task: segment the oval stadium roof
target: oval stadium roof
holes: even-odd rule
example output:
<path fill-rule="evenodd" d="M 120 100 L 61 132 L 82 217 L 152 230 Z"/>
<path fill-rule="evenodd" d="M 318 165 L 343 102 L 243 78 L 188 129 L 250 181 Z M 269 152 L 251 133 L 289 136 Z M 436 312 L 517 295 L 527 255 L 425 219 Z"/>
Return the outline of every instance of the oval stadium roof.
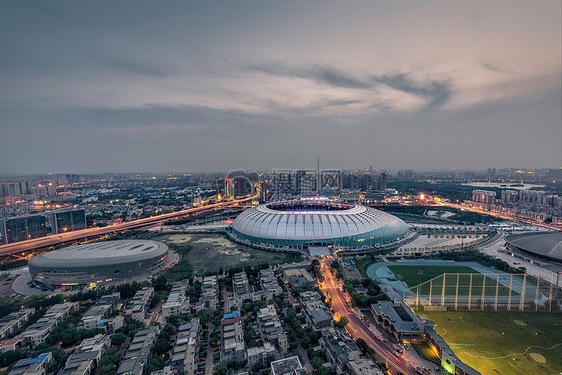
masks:
<path fill-rule="evenodd" d="M 511 245 L 521 250 L 558 262 L 562 262 L 562 232 L 532 232 L 534 233 L 512 234 L 507 236 L 506 241 Z"/>

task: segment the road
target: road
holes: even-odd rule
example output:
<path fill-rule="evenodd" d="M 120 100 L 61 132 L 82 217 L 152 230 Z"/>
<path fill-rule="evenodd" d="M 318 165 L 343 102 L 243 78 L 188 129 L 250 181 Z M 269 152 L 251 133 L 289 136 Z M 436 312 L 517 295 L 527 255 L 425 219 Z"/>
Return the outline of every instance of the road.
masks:
<path fill-rule="evenodd" d="M 393 350 L 382 342 L 376 339 L 372 333 L 356 314 L 353 310 L 348 308 L 343 298 L 340 293 L 338 283 L 335 278 L 325 260 L 321 263 L 324 280 L 322 284 L 322 290 L 328 294 L 332 300 L 332 310 L 341 316 L 348 316 L 349 322 L 345 327 L 347 332 L 351 335 L 353 339 L 361 338 L 366 341 L 369 346 L 374 349 L 377 354 L 386 362 L 389 369 L 394 369 L 396 374 L 397 370 L 405 374 L 415 374 L 415 368 L 411 367 L 401 358 L 393 354 Z"/>
<path fill-rule="evenodd" d="M 152 217 L 127 222 L 106 227 L 98 228 L 98 227 L 57 234 L 29 240 L 17 242 L 0 246 L 0 256 L 23 252 L 53 246 L 62 243 L 97 237 L 116 232 L 132 229 L 136 229 L 156 225 L 162 225 L 163 222 L 174 218 L 191 214 L 201 211 L 224 208 L 251 200 L 256 196 L 252 197 L 198 207 Z"/>

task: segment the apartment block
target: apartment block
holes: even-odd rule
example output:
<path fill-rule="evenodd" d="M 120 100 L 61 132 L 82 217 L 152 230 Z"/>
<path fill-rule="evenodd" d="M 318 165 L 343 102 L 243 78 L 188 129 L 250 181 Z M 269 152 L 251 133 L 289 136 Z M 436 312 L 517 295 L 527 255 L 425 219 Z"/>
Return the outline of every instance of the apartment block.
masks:
<path fill-rule="evenodd" d="M 148 311 L 148 308 L 154 294 L 154 287 L 145 287 L 138 291 L 135 295 L 129 302 L 125 310 L 125 316 L 126 320 L 130 320 L 134 319 L 142 322 L 145 318 Z"/>
<path fill-rule="evenodd" d="M 199 323 L 199 319 L 195 318 L 189 323 L 185 323 L 179 327 L 176 340 L 174 344 L 173 350 L 169 364 L 172 371 L 177 374 L 194 375 L 197 371 L 197 355 L 200 349 L 201 329 L 201 324 Z"/>
<path fill-rule="evenodd" d="M 269 305 L 261 309 L 257 312 L 257 319 L 258 333 L 264 342 L 270 342 L 278 349 L 281 354 L 287 353 L 288 349 L 288 340 L 283 328 L 283 326 L 275 309 L 275 305 Z"/>
<path fill-rule="evenodd" d="M 303 311 L 307 323 L 317 332 L 329 328 L 333 327 L 333 320 L 331 312 L 324 304 L 319 293 L 315 291 L 308 291 L 303 293 L 299 297 L 299 301 Z"/>
<path fill-rule="evenodd" d="M 24 327 L 28 323 L 31 316 L 35 311 L 35 309 L 31 308 L 29 309 L 23 309 L 12 313 L 0 319 L 0 340 L 5 338 L 10 335 L 14 332 Z"/>
<path fill-rule="evenodd" d="M 79 347 L 76 350 L 68 359 L 63 370 L 62 369 L 57 375 L 88 375 L 92 374 L 99 364 L 102 355 L 111 345 L 109 336 L 100 334 L 88 339 L 83 340 Z"/>
<path fill-rule="evenodd" d="M 132 341 L 117 371 L 116 375 L 135 375 L 144 374 L 146 366 L 152 357 L 152 350 L 158 337 L 159 329 L 156 325 L 151 327 L 137 332 Z"/>
<path fill-rule="evenodd" d="M 24 337 L 28 339 L 29 343 L 32 348 L 44 342 L 49 333 L 68 317 L 73 312 L 77 310 L 79 305 L 75 302 L 66 302 L 68 303 L 53 305 L 45 314 L 45 315 L 36 322 L 27 328 L 19 337 Z"/>
<path fill-rule="evenodd" d="M 110 295 L 104 295 L 92 306 L 83 315 L 77 327 L 79 329 L 83 329 L 88 330 L 98 328 L 106 329 L 105 318 L 107 318 L 115 309 L 120 300 L 120 293 L 117 292 Z"/>
<path fill-rule="evenodd" d="M 166 302 L 162 305 L 162 315 L 165 319 L 170 316 L 177 316 L 185 314 L 189 312 L 190 304 L 190 299 L 186 295 L 186 291 L 188 287 L 188 284 L 186 280 L 183 281 L 175 282 L 172 287 L 171 291 Z"/>

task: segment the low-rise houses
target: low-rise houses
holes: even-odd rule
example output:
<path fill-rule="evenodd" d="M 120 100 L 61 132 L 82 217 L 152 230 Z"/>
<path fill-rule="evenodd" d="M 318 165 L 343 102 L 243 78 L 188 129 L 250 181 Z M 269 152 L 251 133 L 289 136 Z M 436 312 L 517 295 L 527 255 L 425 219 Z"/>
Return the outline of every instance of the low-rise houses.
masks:
<path fill-rule="evenodd" d="M 113 312 L 120 300 L 120 296 L 119 291 L 110 295 L 105 295 L 100 298 L 97 302 L 87 310 L 82 317 L 77 327 L 79 329 L 84 329 L 88 330 L 98 328 L 106 329 L 104 319 L 106 318 Z"/>
<path fill-rule="evenodd" d="M 261 294 L 260 299 L 265 301 L 269 301 L 277 296 L 281 295 L 283 292 L 283 290 L 279 284 L 277 279 L 272 269 L 264 269 L 259 271 L 259 277 L 261 290 L 260 293 Z"/>
<path fill-rule="evenodd" d="M 148 308 L 154 294 L 154 288 L 150 287 L 145 287 L 138 291 L 135 295 L 129 302 L 126 308 L 125 313 L 125 317 L 127 321 L 133 319 L 137 320 L 141 322 L 145 319 L 148 312 Z"/>
<path fill-rule="evenodd" d="M 63 370 L 62 369 L 57 375 L 88 375 L 93 374 L 93 372 L 98 365 L 102 355 L 111 345 L 109 337 L 101 334 L 94 337 L 83 340 L 79 347 L 76 350 L 68 359 Z"/>
<path fill-rule="evenodd" d="M 47 375 L 48 365 L 52 358 L 52 353 L 49 352 L 41 354 L 36 358 L 29 358 L 23 359 L 19 361 L 14 365 L 12 369 L 8 375 Z"/>
<path fill-rule="evenodd" d="M 176 282 L 173 285 L 167 300 L 162 307 L 162 315 L 164 319 L 170 316 L 177 316 L 182 315 L 189 312 L 190 302 L 189 297 L 186 297 L 186 291 L 188 287 L 188 284 L 186 280 L 182 281 Z"/>
<path fill-rule="evenodd" d="M 276 348 L 269 342 L 264 342 L 264 346 L 248 348 L 246 353 L 247 357 L 247 361 L 248 365 L 252 366 L 256 364 L 259 364 L 263 366 L 267 364 L 267 360 L 269 356 L 274 356 L 277 352 Z"/>
<path fill-rule="evenodd" d="M 0 341 L 0 354 L 8 351 L 17 350 L 23 348 L 26 344 L 27 340 L 23 337 L 16 337 L 18 338 L 13 338 Z"/>
<path fill-rule="evenodd" d="M 32 307 L 27 309 L 23 309 L 9 314 L 1 319 L 0 320 L 0 341 L 13 333 L 18 330 L 21 329 L 28 323 L 31 316 L 36 311 Z"/>
<path fill-rule="evenodd" d="M 151 327 L 137 332 L 132 341 L 126 354 L 117 371 L 116 375 L 136 375 L 143 374 L 148 363 L 152 356 L 152 350 L 155 344 L 160 329 L 156 326 Z"/>
<path fill-rule="evenodd" d="M 54 305 L 36 322 L 27 328 L 19 337 L 23 337 L 27 339 L 29 344 L 32 348 L 44 342 L 50 332 L 69 316 L 72 312 L 78 310 L 78 303 L 74 302 L 66 302 L 68 303 Z"/>
<path fill-rule="evenodd" d="M 324 331 L 321 339 L 320 344 L 332 366 L 332 369 L 338 374 L 350 374 L 357 375 L 361 374 L 378 375 L 383 374 L 373 361 L 362 357 L 362 354 L 350 336 L 343 329 L 335 328 L 331 328 Z"/>
<path fill-rule="evenodd" d="M 271 375 L 300 375 L 304 372 L 304 368 L 302 366 L 298 356 L 295 356 L 287 358 L 271 362 L 270 366 L 271 368 Z"/>
<path fill-rule="evenodd" d="M 198 319 L 194 318 L 190 323 L 185 323 L 179 327 L 176 340 L 174 344 L 173 350 L 170 361 L 170 368 L 174 374 L 194 375 L 197 370 L 197 354 L 199 353 L 200 347 L 201 326 Z"/>
<path fill-rule="evenodd" d="M 257 319 L 258 333 L 264 342 L 265 343 L 269 342 L 277 348 L 282 355 L 288 352 L 288 340 L 283 328 L 283 326 L 276 312 L 274 305 L 269 305 L 259 310 L 257 314 Z"/>
<path fill-rule="evenodd" d="M 245 300 L 254 300 L 254 288 L 249 283 L 246 272 L 239 272 L 241 273 L 236 273 L 232 276 L 232 280 L 233 294 L 229 302 L 231 306 L 240 307 Z"/>
<path fill-rule="evenodd" d="M 204 277 L 201 287 L 201 296 L 197 304 L 196 303 L 193 308 L 197 312 L 203 309 L 209 308 L 215 310 L 218 304 L 219 291 L 218 286 L 218 280 L 217 275 Z"/>
<path fill-rule="evenodd" d="M 239 310 L 238 312 L 231 314 L 226 314 L 221 323 L 222 337 L 220 358 L 221 362 L 232 362 L 230 361 L 240 362 L 246 360 L 247 353 L 246 352 L 246 347 L 244 339 L 244 332 Z"/>
<path fill-rule="evenodd" d="M 299 299 L 300 304 L 304 313 L 305 319 L 312 329 L 318 332 L 328 328 L 333 327 L 333 319 L 330 310 L 325 306 L 319 293 L 315 291 L 307 291 L 300 294 Z"/>
<path fill-rule="evenodd" d="M 297 289 L 307 288 L 313 286 L 315 282 L 314 277 L 303 267 L 301 268 L 288 268 L 283 270 L 283 274 L 285 278 L 291 287 Z"/>

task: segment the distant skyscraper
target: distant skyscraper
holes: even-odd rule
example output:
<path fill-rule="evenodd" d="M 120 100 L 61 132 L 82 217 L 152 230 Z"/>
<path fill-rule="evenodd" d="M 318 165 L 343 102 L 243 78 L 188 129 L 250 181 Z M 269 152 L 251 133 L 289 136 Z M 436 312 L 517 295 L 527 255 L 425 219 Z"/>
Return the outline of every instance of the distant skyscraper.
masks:
<path fill-rule="evenodd" d="M 47 235 L 46 217 L 39 215 L 0 220 L 0 231 L 2 235 L 4 244 L 27 240 L 42 237 Z"/>
<path fill-rule="evenodd" d="M 291 199 L 297 194 L 296 187 L 296 179 L 294 170 L 286 169 L 274 169 L 272 175 L 273 173 L 273 183 L 274 189 L 273 200 L 280 200 Z"/>
<path fill-rule="evenodd" d="M 303 197 L 311 196 L 315 194 L 316 190 L 317 176 L 317 171 L 313 170 L 296 170 L 295 173 L 297 194 Z"/>
<path fill-rule="evenodd" d="M 385 173 L 381 173 L 377 178 L 377 183 L 376 190 L 383 191 L 387 189 L 387 176 Z"/>
<path fill-rule="evenodd" d="M 51 214 L 51 226 L 53 234 L 64 233 L 66 232 L 84 229 L 87 227 L 86 220 L 85 210 L 81 209 L 76 210 L 56 212 Z"/>
<path fill-rule="evenodd" d="M 320 171 L 320 175 L 321 189 L 322 192 L 333 191 L 340 191 L 342 187 L 342 174 L 341 170 L 329 169 L 325 169 Z"/>

